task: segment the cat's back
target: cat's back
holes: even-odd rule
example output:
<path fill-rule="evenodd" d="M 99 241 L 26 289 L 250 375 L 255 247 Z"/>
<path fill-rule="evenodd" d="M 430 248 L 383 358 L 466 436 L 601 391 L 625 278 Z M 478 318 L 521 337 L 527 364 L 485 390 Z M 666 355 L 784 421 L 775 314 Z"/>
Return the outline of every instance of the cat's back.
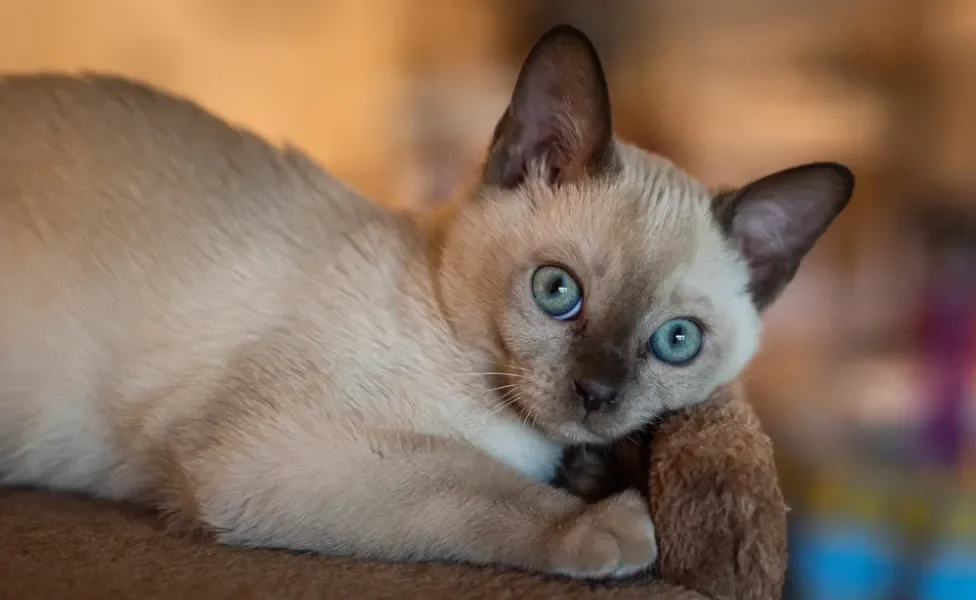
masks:
<path fill-rule="evenodd" d="M 299 152 L 276 147 L 213 116 L 190 102 L 124 79 L 103 76 L 19 75 L 0 78 L 0 409 L 21 397 L 58 403 L 99 392 L 102 397 L 136 395 L 159 388 L 192 369 L 222 368 L 235 350 L 277 325 L 312 263 L 323 269 L 358 230 L 383 228 L 390 217 L 380 207 L 353 194 Z"/>
<path fill-rule="evenodd" d="M 327 255 L 350 232 L 384 215 L 377 206 L 353 194 L 299 152 L 274 147 L 253 134 L 222 121 L 195 104 L 137 82 L 111 76 L 43 74 L 0 76 L 0 274 L 5 290 L 0 299 L 0 336 L 5 322 L 24 320 L 22 315 L 10 316 L 45 296 L 47 306 L 61 302 L 80 311 L 112 308 L 121 324 L 129 313 L 145 314 L 146 305 L 179 303 L 179 298 L 209 297 L 214 309 L 242 294 L 259 307 L 262 293 L 291 276 L 296 264 L 309 254 Z"/>
<path fill-rule="evenodd" d="M 355 195 L 296 150 L 279 148 L 216 117 L 194 103 L 137 82 L 112 76 L 43 74 L 0 76 L 0 273 L 6 281 L 46 279 L 82 279 L 93 284 L 145 286 L 146 281 L 183 280 L 230 268 L 259 278 L 260 260 L 284 274 L 291 260 L 311 252 L 328 253 L 329 244 L 365 224 L 386 217 L 378 206 Z"/>
<path fill-rule="evenodd" d="M 69 220 L 73 234 L 104 234 L 104 226 L 116 223 L 144 241 L 179 228 L 184 236 L 202 229 L 239 228 L 271 230 L 275 220 L 284 225 L 309 224 L 310 220 L 342 229 L 370 216 L 376 209 L 344 188 L 299 152 L 275 147 L 249 132 L 229 124 L 190 101 L 137 82 L 114 76 L 42 74 L 0 76 L 0 225 L 11 235 L 11 228 L 27 224 L 57 236 Z"/>

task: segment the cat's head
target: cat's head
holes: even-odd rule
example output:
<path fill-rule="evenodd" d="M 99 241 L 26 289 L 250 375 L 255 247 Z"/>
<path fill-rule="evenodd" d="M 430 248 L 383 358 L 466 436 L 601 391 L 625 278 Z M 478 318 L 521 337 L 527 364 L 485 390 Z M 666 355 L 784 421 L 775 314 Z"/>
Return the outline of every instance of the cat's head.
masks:
<path fill-rule="evenodd" d="M 543 36 L 525 61 L 508 109 L 495 130 L 481 183 L 462 205 L 444 236 L 440 273 L 443 300 L 453 326 L 464 343 L 479 347 L 493 364 L 486 368 L 503 372 L 498 397 L 555 439 L 570 442 L 605 441 L 624 435 L 669 410 L 698 402 L 739 374 L 758 348 L 761 314 L 792 278 L 801 260 L 850 199 L 854 179 L 849 169 L 834 163 L 810 164 L 775 173 L 733 191 L 715 194 L 665 160 L 619 142 L 613 135 L 609 99 L 602 66 L 591 42 L 578 30 L 562 25 Z"/>

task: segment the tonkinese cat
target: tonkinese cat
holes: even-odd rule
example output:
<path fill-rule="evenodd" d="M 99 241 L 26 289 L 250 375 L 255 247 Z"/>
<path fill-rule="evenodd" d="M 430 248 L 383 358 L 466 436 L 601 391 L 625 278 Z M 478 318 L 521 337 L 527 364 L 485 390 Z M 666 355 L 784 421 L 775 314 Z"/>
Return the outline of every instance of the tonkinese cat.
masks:
<path fill-rule="evenodd" d="M 718 197 L 673 165 L 614 138 L 606 81 L 595 49 L 582 33 L 563 25 L 542 36 L 522 67 L 510 105 L 496 128 L 479 184 L 445 210 L 423 217 L 394 213 L 351 192 L 295 148 L 276 148 L 185 101 L 136 83 L 108 76 L 20 75 L 0 79 L 0 483 L 77 491 L 149 504 L 177 520 L 202 526 L 226 544 L 285 548 L 395 560 L 454 560 L 589 578 L 625 576 L 646 569 L 657 557 L 654 530 L 645 499 L 630 490 L 591 504 L 550 484 L 567 447 L 618 440 L 667 412 L 702 401 L 741 372 L 759 345 L 761 312 L 789 282 L 806 252 L 848 202 L 854 178 L 843 165 L 820 163 L 790 168 Z"/>

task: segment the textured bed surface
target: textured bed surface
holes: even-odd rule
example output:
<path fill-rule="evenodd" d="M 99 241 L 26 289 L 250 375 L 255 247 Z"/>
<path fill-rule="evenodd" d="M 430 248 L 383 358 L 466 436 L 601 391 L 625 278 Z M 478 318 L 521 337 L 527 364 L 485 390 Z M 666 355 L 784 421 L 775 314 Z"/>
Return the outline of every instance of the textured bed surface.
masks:
<path fill-rule="evenodd" d="M 275 599 L 320 598 L 444 598 L 467 599 L 498 598 L 596 598 L 674 600 L 701 600 L 703 596 L 658 583 L 620 585 L 610 588 L 540 578 L 528 575 L 452 565 L 400 565 L 367 563 L 275 551 L 234 549 L 165 533 L 158 519 L 144 511 L 64 495 L 14 490 L 0 490 L 0 597 L 20 600 L 69 598 L 75 600 L 114 598 L 137 598 L 141 600 L 193 598 Z"/>

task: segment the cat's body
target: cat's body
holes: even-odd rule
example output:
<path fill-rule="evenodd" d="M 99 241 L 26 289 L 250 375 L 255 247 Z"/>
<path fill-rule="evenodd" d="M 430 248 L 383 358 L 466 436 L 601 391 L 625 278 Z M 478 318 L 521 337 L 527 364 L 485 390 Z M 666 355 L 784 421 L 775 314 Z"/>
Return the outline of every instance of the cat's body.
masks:
<path fill-rule="evenodd" d="M 629 492 L 592 506 L 550 485 L 566 445 L 610 441 L 669 410 L 696 402 L 736 376 L 756 349 L 760 308 L 748 270 L 706 190 L 667 162 L 606 138 L 610 133 L 582 107 L 557 155 L 521 156 L 519 139 L 533 128 L 500 126 L 483 185 L 455 211 L 431 222 L 389 212 L 347 190 L 297 151 L 277 149 L 212 117 L 193 105 L 126 81 L 97 77 L 26 76 L 0 79 L 0 484 L 46 486 L 140 501 L 212 530 L 224 542 L 398 559 L 448 559 L 506 565 L 585 577 L 629 574 L 650 564 L 657 553 L 645 501 Z M 680 371 L 648 357 L 647 335 L 687 312 L 706 324 L 709 338 Z M 567 265 L 587 290 L 587 309 L 577 321 L 540 313 L 528 298 L 554 311 L 570 288 L 565 270 L 544 271 L 549 286 L 535 287 L 539 264 Z M 589 46 L 563 28 L 542 45 L 536 60 L 586 59 Z M 587 135 L 603 146 L 586 156 Z M 555 168 L 554 180 L 532 174 Z"/>
<path fill-rule="evenodd" d="M 9 483 L 57 482 L 66 487 L 126 498 L 143 492 L 160 447 L 169 444 L 187 419 L 210 417 L 220 421 L 235 418 L 218 405 L 222 394 L 233 393 L 235 406 L 249 403 L 234 386 L 274 385 L 280 377 L 306 389 L 268 391 L 283 402 L 326 395 L 349 400 L 295 408 L 297 423 L 326 423 L 330 433 L 321 443 L 343 444 L 344 432 L 407 431 L 464 439 L 542 482 L 552 477 L 561 448 L 497 407 L 478 368 L 483 359 L 459 347 L 434 302 L 434 282 L 424 233 L 403 216 L 391 214 L 344 188 L 295 151 L 280 152 L 246 133 L 231 130 L 194 106 L 117 79 L 12 78 L 0 84 L 0 128 L 5 140 L 0 175 L 8 192 L 0 205 L 0 271 L 5 276 L 0 316 L 2 402 L 5 409 L 27 390 L 34 399 L 28 416 L 0 421 L 0 471 Z M 56 112 L 60 131 L 38 135 Z M 181 157 L 162 172 L 155 165 L 171 156 Z M 138 446 L 119 453 L 118 438 Z M 46 174 L 42 188 L 31 184 L 40 172 Z"/>

